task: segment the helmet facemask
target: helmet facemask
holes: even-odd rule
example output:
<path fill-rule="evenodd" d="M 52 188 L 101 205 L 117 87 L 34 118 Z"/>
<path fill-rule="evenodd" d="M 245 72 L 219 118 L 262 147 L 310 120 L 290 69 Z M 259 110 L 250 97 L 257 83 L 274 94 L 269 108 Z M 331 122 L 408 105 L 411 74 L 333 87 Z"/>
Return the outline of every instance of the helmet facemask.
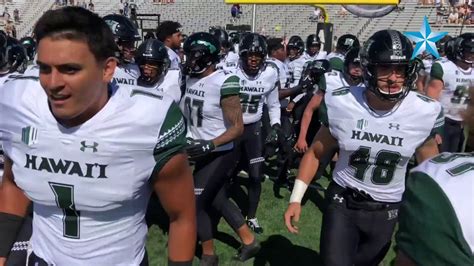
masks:
<path fill-rule="evenodd" d="M 137 62 L 140 68 L 140 76 L 138 79 L 138 84 L 142 86 L 149 87 L 155 86 L 157 84 L 162 81 L 168 70 L 169 66 L 169 61 L 146 60 L 142 62 Z"/>
<path fill-rule="evenodd" d="M 242 68 L 247 75 L 251 76 L 255 76 L 264 68 L 265 64 L 265 56 L 258 52 L 245 52 L 241 54 L 241 62 Z"/>
<path fill-rule="evenodd" d="M 197 45 L 192 47 L 190 51 L 186 53 L 186 61 L 184 70 L 186 74 L 192 77 L 196 77 L 200 75 L 206 71 L 210 67 L 214 64 L 217 63 L 215 58 L 208 52 L 208 48 L 201 45 Z"/>

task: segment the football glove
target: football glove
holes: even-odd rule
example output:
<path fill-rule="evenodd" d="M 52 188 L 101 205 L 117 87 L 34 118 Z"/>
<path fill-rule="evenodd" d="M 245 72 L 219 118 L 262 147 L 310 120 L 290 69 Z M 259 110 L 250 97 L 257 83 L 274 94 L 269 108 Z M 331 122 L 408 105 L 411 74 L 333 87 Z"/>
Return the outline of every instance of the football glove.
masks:
<path fill-rule="evenodd" d="M 212 152 L 215 148 L 215 146 L 211 140 L 204 140 L 200 139 L 196 140 L 191 139 L 187 139 L 187 142 L 186 151 L 188 155 L 191 160 L 204 156 Z"/>

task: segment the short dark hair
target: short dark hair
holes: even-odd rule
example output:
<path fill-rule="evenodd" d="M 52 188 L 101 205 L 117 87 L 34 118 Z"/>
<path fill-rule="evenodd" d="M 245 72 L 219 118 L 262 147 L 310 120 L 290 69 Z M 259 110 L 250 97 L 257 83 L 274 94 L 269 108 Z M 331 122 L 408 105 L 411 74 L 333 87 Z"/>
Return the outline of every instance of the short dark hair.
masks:
<path fill-rule="evenodd" d="M 94 13 L 81 7 L 65 7 L 54 10 L 50 10 L 43 14 L 36 24 L 34 30 L 34 35 L 39 43 L 43 38 L 48 37 L 56 39 L 81 40 L 85 41 L 88 45 L 90 50 L 98 62 L 102 61 L 110 57 L 115 57 L 119 50 L 115 42 L 113 34 L 111 30 L 104 20 Z"/>
<path fill-rule="evenodd" d="M 169 21 L 164 21 L 158 26 L 156 34 L 157 35 L 157 39 L 163 42 L 164 42 L 167 37 L 172 35 L 175 33 L 180 31 L 180 29 L 182 26 L 179 22 Z"/>
<path fill-rule="evenodd" d="M 271 38 L 267 40 L 268 54 L 270 57 L 273 51 L 283 48 L 284 48 L 283 41 L 283 39 L 281 38 Z"/>

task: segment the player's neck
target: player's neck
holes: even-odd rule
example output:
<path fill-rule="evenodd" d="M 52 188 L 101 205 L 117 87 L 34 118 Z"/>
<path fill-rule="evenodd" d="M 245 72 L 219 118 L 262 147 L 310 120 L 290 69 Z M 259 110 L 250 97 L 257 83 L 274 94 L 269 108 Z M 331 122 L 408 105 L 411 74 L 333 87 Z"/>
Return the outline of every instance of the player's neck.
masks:
<path fill-rule="evenodd" d="M 365 92 L 368 106 L 374 110 L 381 111 L 388 111 L 393 109 L 398 103 L 398 102 L 387 101 L 381 99 L 377 96 L 371 91 L 367 89 Z"/>

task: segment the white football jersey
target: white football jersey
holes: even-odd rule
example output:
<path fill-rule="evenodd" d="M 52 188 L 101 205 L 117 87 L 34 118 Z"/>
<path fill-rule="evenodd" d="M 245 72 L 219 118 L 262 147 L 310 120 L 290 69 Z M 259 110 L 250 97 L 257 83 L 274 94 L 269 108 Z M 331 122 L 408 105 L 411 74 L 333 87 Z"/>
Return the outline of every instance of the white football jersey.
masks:
<path fill-rule="evenodd" d="M 177 69 L 169 69 L 166 74 L 162 82 L 159 82 L 153 89 L 157 94 L 162 96 L 166 95 L 170 97 L 171 97 L 178 105 L 181 99 L 181 82 L 182 78 L 181 75 L 181 71 Z"/>
<path fill-rule="evenodd" d="M 30 241 L 33 251 L 51 265 L 139 265 L 144 256 L 147 227 L 144 218 L 152 188 L 150 179 L 154 171 L 159 171 L 169 158 L 185 147 L 185 121 L 178 106 L 169 98 L 160 99 L 151 95 L 113 85 L 109 85 L 110 97 L 106 105 L 93 117 L 81 125 L 67 129 L 57 122 L 50 110 L 47 97 L 38 81 L 31 79 L 17 79 L 0 88 L 0 107 L 1 111 L 0 127 L 5 155 L 12 160 L 14 180 L 17 185 L 34 204 L 33 233 Z"/>
<path fill-rule="evenodd" d="M 399 229 L 397 236 L 397 246 L 418 265 L 473 265 L 474 261 L 474 201 L 472 196 L 474 192 L 474 153 L 443 153 L 427 161 L 412 170 L 407 182 L 407 187 L 400 210 Z"/>
<path fill-rule="evenodd" d="M 278 71 L 278 76 L 280 84 L 280 88 L 278 89 L 282 90 L 289 89 L 288 87 L 288 83 L 289 71 L 287 61 L 283 62 L 277 59 L 270 57 L 267 60 L 268 66 L 274 66 Z M 289 104 L 290 97 L 286 97 L 288 98 L 282 99 L 280 100 L 280 104 L 282 108 L 287 108 L 285 107 Z"/>
<path fill-rule="evenodd" d="M 289 61 L 288 65 L 289 73 L 289 87 L 292 88 L 296 86 L 299 82 L 301 78 L 304 66 L 306 62 L 305 57 L 301 56 L 293 61 Z"/>
<path fill-rule="evenodd" d="M 279 81 L 278 74 L 278 70 L 273 67 L 266 66 L 254 77 L 249 77 L 244 71 L 240 65 L 235 72 L 240 79 L 240 94 L 244 124 L 251 124 L 260 121 L 262 117 L 263 107 L 263 103 L 267 104 L 270 120 L 270 124 L 273 125 L 277 123 L 280 124 L 281 113 L 278 92 L 278 87 Z"/>
<path fill-rule="evenodd" d="M 196 78 L 189 78 L 186 82 L 187 87 L 184 95 L 180 102 L 180 106 L 185 116 L 187 123 L 187 138 L 198 139 L 211 140 L 221 135 L 226 131 L 230 124 L 225 121 L 223 111 L 221 105 L 221 98 L 230 95 L 239 95 L 239 77 L 224 70 L 217 70 L 210 75 L 200 79 Z M 215 151 L 219 151 L 228 150 L 233 148 L 233 143 L 230 143 L 217 147 Z"/>
<path fill-rule="evenodd" d="M 430 74 L 432 78 L 442 80 L 444 83 L 444 87 L 440 95 L 439 99 L 445 112 L 445 116 L 453 120 L 462 121 L 461 112 L 467 107 L 467 103 L 469 96 L 469 88 L 470 84 L 474 84 L 474 68 L 469 68 L 468 70 L 464 70 L 449 60 L 448 59 L 436 61 L 432 66 Z"/>
<path fill-rule="evenodd" d="M 337 89 L 325 94 L 325 103 L 321 107 L 323 108 L 321 120 L 329 129 L 332 136 L 338 141 L 339 151 L 339 157 L 333 175 L 334 181 L 342 186 L 364 191 L 378 201 L 387 202 L 400 202 L 404 189 L 406 168 L 409 160 L 413 155 L 416 149 L 422 145 L 425 141 L 439 131 L 444 123 L 441 105 L 432 99 L 414 92 L 410 92 L 393 111 L 383 114 L 378 114 L 371 109 L 366 102 L 365 93 L 366 89 L 358 87 Z"/>
<path fill-rule="evenodd" d="M 138 66 L 135 64 L 122 64 L 118 66 L 117 66 L 115 70 L 113 80 L 120 85 L 125 85 L 136 86 L 137 84 L 137 80 L 140 75 L 140 71 Z"/>
<path fill-rule="evenodd" d="M 304 52 L 303 56 L 306 61 L 312 61 L 317 60 L 326 59 L 327 55 L 327 52 L 322 50 L 313 56 L 310 55 L 306 52 Z"/>
<path fill-rule="evenodd" d="M 229 51 L 227 54 L 216 66 L 217 69 L 223 69 L 229 71 L 234 71 L 238 64 L 239 60 L 239 55 L 236 53 L 232 51 Z"/>
<path fill-rule="evenodd" d="M 335 70 L 330 71 L 324 74 L 324 79 L 322 79 L 318 89 L 323 91 L 324 92 L 331 92 L 334 90 L 344 87 L 348 87 L 350 86 L 348 82 L 345 79 L 342 72 Z M 365 86 L 362 82 L 355 87 L 365 87 Z"/>
<path fill-rule="evenodd" d="M 166 46 L 166 47 L 170 61 L 170 69 L 180 69 L 181 60 L 178 54 L 172 49 Z"/>

